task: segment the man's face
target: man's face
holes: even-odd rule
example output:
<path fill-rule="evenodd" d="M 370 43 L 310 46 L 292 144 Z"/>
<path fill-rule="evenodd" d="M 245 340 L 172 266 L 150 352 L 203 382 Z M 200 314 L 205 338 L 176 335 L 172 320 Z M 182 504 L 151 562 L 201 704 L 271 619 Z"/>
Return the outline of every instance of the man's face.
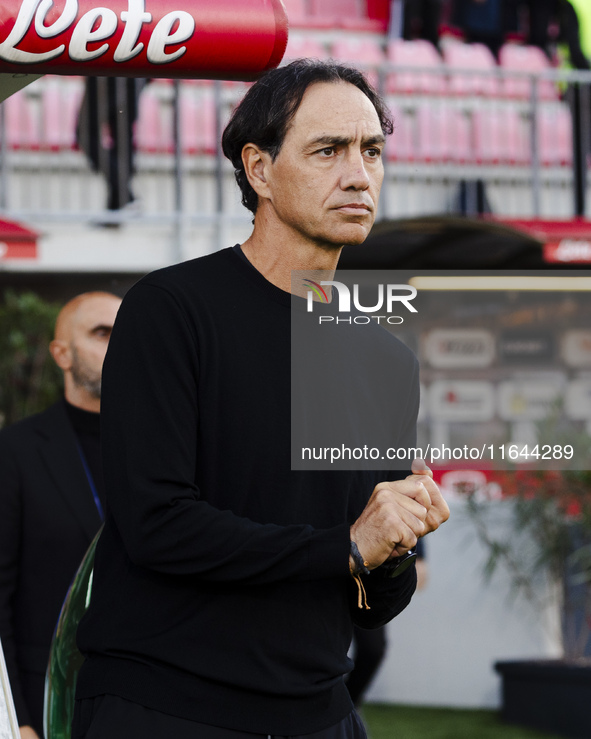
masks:
<path fill-rule="evenodd" d="M 351 83 L 315 83 L 308 88 L 289 128 L 278 156 L 266 169 L 271 206 L 282 225 L 324 249 L 334 249 L 346 244 L 359 244 L 365 240 L 375 219 L 379 194 L 383 178 L 382 151 L 384 147 L 384 138 L 376 110 L 365 94 Z"/>
<path fill-rule="evenodd" d="M 103 297 L 97 297 L 86 300 L 78 309 L 72 321 L 72 330 L 70 342 L 71 362 L 70 370 L 75 385 L 85 390 L 93 397 L 99 399 L 101 391 L 101 378 L 102 368 L 112 329 L 120 302 L 117 298 Z"/>

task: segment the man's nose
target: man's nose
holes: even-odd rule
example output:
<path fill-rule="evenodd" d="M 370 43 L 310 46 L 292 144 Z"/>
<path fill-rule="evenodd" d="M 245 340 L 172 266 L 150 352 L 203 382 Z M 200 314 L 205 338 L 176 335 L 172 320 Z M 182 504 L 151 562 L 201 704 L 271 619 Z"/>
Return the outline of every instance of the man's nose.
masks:
<path fill-rule="evenodd" d="M 345 157 L 344 164 L 344 168 L 341 178 L 341 188 L 344 190 L 350 189 L 359 190 L 364 190 L 368 188 L 370 184 L 370 180 L 363 157 L 362 152 L 351 152 Z"/>

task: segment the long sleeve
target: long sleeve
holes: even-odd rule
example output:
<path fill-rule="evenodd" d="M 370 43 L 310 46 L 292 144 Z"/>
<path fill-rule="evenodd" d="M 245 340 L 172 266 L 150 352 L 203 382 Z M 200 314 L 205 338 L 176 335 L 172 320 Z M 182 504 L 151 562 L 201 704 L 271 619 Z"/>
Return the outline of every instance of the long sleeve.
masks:
<path fill-rule="evenodd" d="M 139 284 L 126 296 L 117 318 L 103 371 L 102 436 L 108 506 L 132 563 L 163 573 L 193 575 L 212 581 L 236 581 L 260 584 L 291 579 L 319 579 L 346 574 L 349 536 L 347 524 L 320 531 L 307 524 L 280 525 L 257 522 L 211 504 L 208 500 L 224 491 L 201 491 L 196 483 L 199 463 L 198 450 L 203 436 L 213 432 L 202 425 L 200 380 L 210 369 L 200 365 L 199 328 L 171 293 L 159 286 Z M 223 405 L 229 401 L 222 397 L 213 400 Z M 240 464 L 239 449 L 232 464 Z"/>
<path fill-rule="evenodd" d="M 337 722 L 351 711 L 351 702 L 341 677 L 351 669 L 347 653 L 352 631 L 348 566 L 351 526 L 381 478 L 376 470 L 302 470 L 292 468 L 292 297 L 269 282 L 233 248 L 161 270 L 143 279 L 126 295 L 115 323 L 103 372 L 102 431 L 106 495 L 106 523 L 97 547 L 91 602 L 78 630 L 78 645 L 87 659 L 78 678 L 78 698 L 109 693 L 199 722 L 257 733 L 300 736 Z M 387 366 L 413 368 L 407 349 L 372 327 L 359 338 L 367 352 L 377 352 Z M 408 397 L 403 393 L 394 396 L 389 418 L 408 416 Z M 386 586 L 384 618 L 393 612 L 391 585 Z M 311 371 L 322 373 L 313 353 L 309 357 Z M 347 351 L 349 331 L 339 340 L 345 356 Z M 375 584 L 377 616 L 383 593 Z M 364 377 L 358 375 L 356 387 L 369 388 Z M 373 392 L 371 407 L 383 408 Z M 394 597 L 400 607 L 407 593 Z"/>
<path fill-rule="evenodd" d="M 399 576 L 394 578 L 388 577 L 383 570 L 377 568 L 368 575 L 360 576 L 365 589 L 367 602 L 369 609 L 359 607 L 358 590 L 354 580 L 349 584 L 350 606 L 353 621 L 357 626 L 367 629 L 377 628 L 387 623 L 404 610 L 409 603 L 416 588 L 416 568 L 412 566 Z"/>

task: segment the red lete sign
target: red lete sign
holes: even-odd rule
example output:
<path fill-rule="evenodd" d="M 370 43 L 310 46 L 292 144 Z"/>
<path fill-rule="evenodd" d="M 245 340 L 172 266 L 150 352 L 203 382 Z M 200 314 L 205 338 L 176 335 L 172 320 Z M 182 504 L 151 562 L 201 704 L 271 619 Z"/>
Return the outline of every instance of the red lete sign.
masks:
<path fill-rule="evenodd" d="M 280 63 L 287 43 L 287 17 L 281 0 L 105 0 L 19 0 L 0 0 L 0 73 L 44 73 L 82 75 L 250 79 Z"/>

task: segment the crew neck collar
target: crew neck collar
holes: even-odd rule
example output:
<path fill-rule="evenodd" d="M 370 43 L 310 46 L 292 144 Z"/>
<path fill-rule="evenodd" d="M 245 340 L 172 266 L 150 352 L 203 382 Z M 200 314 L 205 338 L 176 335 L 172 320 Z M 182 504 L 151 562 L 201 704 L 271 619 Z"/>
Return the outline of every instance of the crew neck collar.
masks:
<path fill-rule="evenodd" d="M 235 264 L 249 279 L 257 284 L 272 299 L 290 309 L 300 312 L 307 312 L 307 302 L 306 298 L 294 295 L 278 287 L 269 281 L 247 258 L 242 249 L 240 244 L 236 244 L 228 250 L 236 257 Z M 333 300 L 330 304 L 322 304 L 322 308 L 328 312 L 333 312 L 336 308 L 336 304 Z"/>
<path fill-rule="evenodd" d="M 73 405 L 64 398 L 63 400 L 69 420 L 74 428 L 78 432 L 99 433 L 100 427 L 100 413 L 86 410 Z"/>

